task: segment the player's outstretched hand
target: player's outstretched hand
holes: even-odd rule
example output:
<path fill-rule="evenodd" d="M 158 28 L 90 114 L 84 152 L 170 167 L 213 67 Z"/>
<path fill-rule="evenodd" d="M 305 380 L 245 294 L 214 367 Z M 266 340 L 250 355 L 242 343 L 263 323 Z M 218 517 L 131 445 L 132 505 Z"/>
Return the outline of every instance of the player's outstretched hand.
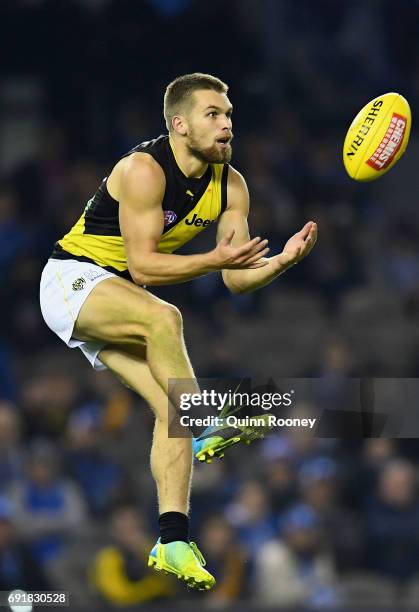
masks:
<path fill-rule="evenodd" d="M 282 252 L 275 257 L 280 265 L 289 267 L 297 263 L 309 254 L 315 245 L 317 238 L 317 224 L 310 220 L 302 229 L 291 237 L 286 243 Z"/>
<path fill-rule="evenodd" d="M 252 269 L 262 267 L 268 264 L 268 260 L 263 259 L 266 254 L 270 251 L 267 246 L 268 240 L 257 237 L 247 242 L 239 247 L 234 247 L 232 244 L 233 237 L 235 232 L 232 230 L 228 235 L 221 239 L 212 253 L 216 266 L 220 269 Z"/>

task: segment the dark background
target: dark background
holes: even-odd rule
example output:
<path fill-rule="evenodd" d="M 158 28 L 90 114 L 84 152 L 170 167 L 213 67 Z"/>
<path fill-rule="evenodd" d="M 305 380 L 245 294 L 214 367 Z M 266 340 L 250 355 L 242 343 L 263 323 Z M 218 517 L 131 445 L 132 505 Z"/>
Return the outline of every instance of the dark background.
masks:
<path fill-rule="evenodd" d="M 65 589 L 72 592 L 72 610 L 115 609 L 128 597 L 132 610 L 175 606 L 174 601 L 195 598 L 196 605 L 217 607 L 244 600 L 280 608 L 289 605 L 329 608 L 339 605 L 417 605 L 419 563 L 418 448 L 417 440 L 307 439 L 301 432 L 281 433 L 249 448 L 235 448 L 221 463 L 196 467 L 192 500 L 192 530 L 220 584 L 212 594 L 198 596 L 159 578 L 151 582 L 143 560 L 156 537 L 156 499 L 147 463 L 153 422 L 149 409 L 107 373 L 94 373 L 82 355 L 65 347 L 44 325 L 38 306 L 38 278 L 54 244 L 78 218 L 84 206 L 120 156 L 137 143 L 165 132 L 162 109 L 164 87 L 177 75 L 195 71 L 210 72 L 228 83 L 234 109 L 233 165 L 245 174 L 251 194 L 251 234 L 270 238 L 271 253 L 279 252 L 287 239 L 310 218 L 319 224 L 319 241 L 309 258 L 263 290 L 247 296 L 230 296 L 215 273 L 180 286 L 159 289 L 156 293 L 182 308 L 189 351 L 198 376 L 323 377 L 331 386 L 344 377 L 417 377 L 419 370 L 418 144 L 415 119 L 419 101 L 419 1 L 355 0 L 349 3 L 332 0 L 213 0 L 3 0 L 0 5 L 0 110 L 0 588 Z M 386 91 L 398 91 L 410 101 L 413 115 L 411 142 L 401 163 L 377 183 L 363 184 L 349 180 L 342 167 L 342 141 L 352 118 L 367 101 Z M 188 246 L 188 253 L 213 249 L 214 237 L 209 232 Z M 305 404 L 296 408 L 305 415 L 325 406 Z M 124 561 L 112 566 L 113 552 Z"/>

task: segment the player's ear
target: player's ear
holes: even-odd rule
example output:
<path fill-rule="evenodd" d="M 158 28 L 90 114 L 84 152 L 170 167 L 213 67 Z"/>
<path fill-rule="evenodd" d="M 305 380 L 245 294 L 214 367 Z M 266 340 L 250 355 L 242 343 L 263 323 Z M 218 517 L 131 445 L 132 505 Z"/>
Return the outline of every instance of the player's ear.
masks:
<path fill-rule="evenodd" d="M 172 119 L 172 126 L 174 131 L 183 136 L 187 134 L 187 122 L 184 116 L 180 115 L 175 115 Z"/>

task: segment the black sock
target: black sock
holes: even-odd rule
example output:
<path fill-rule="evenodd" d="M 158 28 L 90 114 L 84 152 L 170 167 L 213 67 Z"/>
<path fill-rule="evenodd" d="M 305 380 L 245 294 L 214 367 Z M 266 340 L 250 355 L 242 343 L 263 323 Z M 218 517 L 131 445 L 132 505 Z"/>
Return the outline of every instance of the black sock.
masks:
<path fill-rule="evenodd" d="M 189 542 L 189 519 L 185 514 L 178 512 L 165 512 L 159 516 L 160 540 L 163 545 L 174 541 L 180 541 Z"/>

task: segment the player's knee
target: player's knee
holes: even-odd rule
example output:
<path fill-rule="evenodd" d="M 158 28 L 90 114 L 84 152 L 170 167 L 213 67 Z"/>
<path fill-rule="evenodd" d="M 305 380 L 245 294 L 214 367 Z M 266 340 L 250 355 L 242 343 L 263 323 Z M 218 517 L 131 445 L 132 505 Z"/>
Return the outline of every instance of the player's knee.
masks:
<path fill-rule="evenodd" d="M 183 324 L 181 311 L 176 307 L 170 304 L 168 304 L 165 310 L 164 315 L 164 326 L 173 332 L 181 332 Z"/>
<path fill-rule="evenodd" d="M 182 317 L 181 313 L 177 307 L 171 304 L 165 303 L 161 303 L 154 308 L 151 320 L 151 330 L 156 332 L 160 331 L 164 332 L 181 333 L 182 329 Z"/>
<path fill-rule="evenodd" d="M 169 324 L 174 331 L 178 332 L 182 332 L 183 328 L 183 319 L 180 310 L 175 307 L 175 309 L 171 311 L 169 318 Z"/>

